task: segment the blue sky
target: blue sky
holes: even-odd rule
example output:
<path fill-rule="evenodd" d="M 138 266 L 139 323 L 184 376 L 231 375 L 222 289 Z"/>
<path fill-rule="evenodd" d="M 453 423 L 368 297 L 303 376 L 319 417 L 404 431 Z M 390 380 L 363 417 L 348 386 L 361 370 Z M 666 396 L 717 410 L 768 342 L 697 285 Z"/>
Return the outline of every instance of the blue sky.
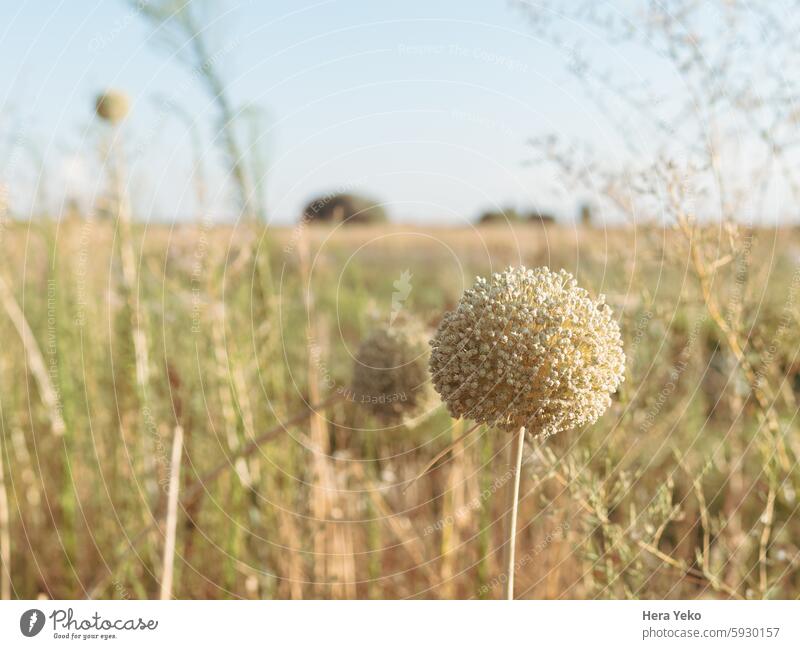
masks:
<path fill-rule="evenodd" d="M 557 178 L 523 162 L 532 155 L 526 141 L 547 131 L 589 140 L 613 152 L 615 143 L 566 70 L 564 57 L 534 37 L 523 16 L 505 1 L 409 0 L 402 2 L 273 0 L 219 3 L 209 33 L 237 105 L 255 105 L 264 111 L 266 128 L 262 141 L 268 165 L 266 184 L 270 222 L 291 223 L 311 197 L 344 188 L 371 195 L 386 203 L 392 218 L 399 221 L 465 223 L 482 209 L 503 205 L 550 210 L 569 221 L 585 197 L 561 188 Z M 6 55 L 0 59 L 0 119 L 16 128 L 46 162 L 44 187 L 51 202 L 76 193 L 87 201 L 102 187 L 94 150 L 97 136 L 91 110 L 94 95 L 104 87 L 121 87 L 134 98 L 134 108 L 124 128 L 127 147 L 138 152 L 132 160 L 131 185 L 138 216 L 145 219 L 187 219 L 196 214 L 191 182 L 192 152 L 186 129 L 163 110 L 163 97 L 177 102 L 197 120 L 205 137 L 211 199 L 219 219 L 230 216 L 228 188 L 212 143 L 214 110 L 207 97 L 167 48 L 154 44 L 152 28 L 123 2 L 26 1 L 0 7 L 0 36 Z M 16 204 L 26 204 L 39 177 L 35 162 L 19 152 L 10 172 Z"/>

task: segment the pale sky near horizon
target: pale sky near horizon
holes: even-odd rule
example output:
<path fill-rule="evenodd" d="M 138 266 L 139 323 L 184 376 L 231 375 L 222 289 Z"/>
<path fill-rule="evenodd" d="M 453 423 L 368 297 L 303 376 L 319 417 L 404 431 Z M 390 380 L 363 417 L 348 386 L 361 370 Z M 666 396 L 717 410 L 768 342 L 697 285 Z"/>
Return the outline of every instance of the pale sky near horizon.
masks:
<path fill-rule="evenodd" d="M 405 2 L 321 1 L 221 2 L 211 32 L 236 105 L 255 105 L 264 110 L 267 202 L 270 223 L 292 223 L 309 198 L 342 189 L 368 194 L 385 203 L 393 220 L 458 224 L 472 220 L 482 209 L 503 206 L 549 210 L 569 222 L 585 197 L 559 187 L 559 180 L 524 162 L 532 156 L 527 139 L 549 132 L 590 140 L 602 150 L 614 151 L 613 137 L 565 68 L 563 56 L 535 38 L 523 15 L 505 1 L 409 0 Z M 201 126 L 210 173 L 208 187 L 216 216 L 230 218 L 229 199 L 218 155 L 212 144 L 214 111 L 205 93 L 167 50 L 152 43 L 152 28 L 124 2 L 31 0 L 0 7 L 0 40 L 6 55 L 0 61 L 0 125 L 5 143 L 0 151 L 15 210 L 29 204 L 38 178 L 37 158 L 44 158 L 43 200 L 60 205 L 66 195 L 78 194 L 88 201 L 102 186 L 96 162 L 92 107 L 94 95 L 105 86 L 125 89 L 135 102 L 124 129 L 127 146 L 137 152 L 131 163 L 135 208 L 139 218 L 159 220 L 188 219 L 196 212 L 191 181 L 192 151 L 185 127 L 163 109 L 165 97 L 190 113 Z M 651 75 L 654 68 L 644 60 L 633 62 L 634 74 Z"/>

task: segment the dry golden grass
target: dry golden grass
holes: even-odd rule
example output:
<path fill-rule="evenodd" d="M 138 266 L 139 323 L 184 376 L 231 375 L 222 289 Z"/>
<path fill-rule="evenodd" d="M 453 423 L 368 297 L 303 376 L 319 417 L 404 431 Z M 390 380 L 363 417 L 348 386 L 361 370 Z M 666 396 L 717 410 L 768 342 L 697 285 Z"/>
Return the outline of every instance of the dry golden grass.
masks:
<path fill-rule="evenodd" d="M 135 226 L 133 236 L 138 284 L 128 300 L 110 223 L 95 221 L 15 224 L 5 231 L 2 277 L 34 336 L 54 394 L 48 395 L 9 306 L 0 314 L 1 422 L 0 548 L 13 597 L 153 597 L 169 594 L 161 575 L 171 567 L 174 598 L 262 597 L 494 598 L 502 596 L 505 498 L 511 435 L 452 422 L 441 406 L 415 427 L 386 427 L 346 396 L 353 354 L 372 320 L 390 318 L 395 281 L 410 270 L 412 287 L 400 305 L 432 328 L 475 277 L 512 264 L 563 266 L 594 293 L 604 292 L 620 320 L 628 359 L 627 380 L 599 424 L 525 448 L 515 582 L 517 597 L 792 597 L 797 593 L 799 549 L 796 395 L 800 387 L 795 273 L 800 238 L 792 231 L 761 230 L 732 238 L 721 227 L 688 233 L 654 228 L 603 230 L 524 226 L 444 229 L 395 226 L 264 230 L 249 227 Z M 183 435 L 178 510 L 168 508 L 174 434 Z M 142 327 L 148 347 L 149 382 L 137 381 L 136 322 Z M 456 447 L 419 480 L 413 480 L 437 453 L 455 441 Z M 310 414 L 307 406 L 342 392 L 345 396 Z M 64 435 L 53 435 L 54 412 L 64 420 Z M 308 245 L 307 264 L 298 254 Z"/>

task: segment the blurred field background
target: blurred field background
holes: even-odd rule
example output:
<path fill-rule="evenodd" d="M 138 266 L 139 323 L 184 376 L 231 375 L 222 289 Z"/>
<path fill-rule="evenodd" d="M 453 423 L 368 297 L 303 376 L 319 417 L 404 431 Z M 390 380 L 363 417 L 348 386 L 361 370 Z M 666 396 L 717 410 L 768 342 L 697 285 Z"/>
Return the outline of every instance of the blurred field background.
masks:
<path fill-rule="evenodd" d="M 696 233 L 723 263 L 713 272 L 714 302 L 748 352 L 738 363 L 729 338 L 713 321 L 680 231 L 650 227 L 615 230 L 529 226 L 421 230 L 400 226 L 306 227 L 266 231 L 256 227 L 135 227 L 134 236 L 139 281 L 135 295 L 148 347 L 150 375 L 146 393 L 140 393 L 119 261 L 112 256 L 115 228 L 91 218 L 73 222 L 16 224 L 4 231 L 3 305 L 20 304 L 31 330 L 25 343 L 9 317 L 0 318 L 2 377 L 3 532 L 13 597 L 158 597 L 165 538 L 164 511 L 173 436 L 180 425 L 185 440 L 181 496 L 221 463 L 225 471 L 203 485 L 201 498 L 181 500 L 175 549 L 174 597 L 351 598 L 495 598 L 503 593 L 503 476 L 508 470 L 510 436 L 486 429 L 470 435 L 421 479 L 412 481 L 432 458 L 466 430 L 440 407 L 418 426 L 384 428 L 355 403 L 345 401 L 285 429 L 280 424 L 349 383 L 353 350 L 374 322 L 390 317 L 394 281 L 409 271 L 411 288 L 401 307 L 433 327 L 477 275 L 520 263 L 570 269 L 594 293 L 605 293 L 621 322 L 628 362 L 626 380 L 610 411 L 596 426 L 528 446 L 522 484 L 516 596 L 584 598 L 794 597 L 798 587 L 797 392 L 800 388 L 795 269 L 800 240 L 793 230 L 752 230 L 737 242 L 721 226 Z M 234 450 L 278 425 L 278 433 L 244 461 L 234 459 Z M 33 345 L 52 384 L 51 408 L 36 376 Z M 305 276 L 314 299 L 310 318 L 304 298 Z M 303 274 L 300 247 L 307 246 L 311 263 Z M 755 389 L 769 395 L 766 411 L 759 404 Z"/>
<path fill-rule="evenodd" d="M 130 0 L 83 16 L 53 1 L 45 24 L 34 11 L 7 11 L 3 73 L 0 119 L 0 598 L 500 598 L 504 593 L 511 437 L 450 418 L 441 404 L 413 423 L 387 427 L 349 391 L 355 351 L 371 330 L 401 317 L 417 319 L 431 332 L 476 278 L 518 264 L 567 269 L 593 296 L 604 294 L 621 326 L 627 359 L 626 381 L 597 425 L 525 445 L 515 589 L 517 598 L 795 598 L 800 591 L 799 424 L 800 150 L 796 37 L 800 16 L 792 3 L 678 0 L 655 3 L 450 2 L 222 3 L 194 0 Z"/>

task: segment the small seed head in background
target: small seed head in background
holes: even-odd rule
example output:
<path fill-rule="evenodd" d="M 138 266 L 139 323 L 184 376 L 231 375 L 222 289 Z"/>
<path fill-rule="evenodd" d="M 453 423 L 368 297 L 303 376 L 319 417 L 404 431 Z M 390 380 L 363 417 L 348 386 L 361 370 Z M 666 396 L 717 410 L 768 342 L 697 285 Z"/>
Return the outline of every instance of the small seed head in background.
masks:
<path fill-rule="evenodd" d="M 546 267 L 532 269 L 517 267 L 493 275 L 490 279 L 478 278 L 474 286 L 465 292 L 456 309 L 445 315 L 433 340 L 430 367 L 434 385 L 454 418 L 463 416 L 510 432 L 525 425 L 531 434 L 546 436 L 595 422 L 610 405 L 612 395 L 623 380 L 625 359 L 619 328 L 602 296 L 594 301 L 565 269 L 555 273 Z"/>
<path fill-rule="evenodd" d="M 354 401 L 385 424 L 412 423 L 435 405 L 435 395 L 428 372 L 429 352 L 426 333 L 420 325 L 409 318 L 402 317 L 391 326 L 382 325 L 370 332 L 360 345 L 355 358 L 352 387 Z"/>
<path fill-rule="evenodd" d="M 111 89 L 97 96 L 95 103 L 96 114 L 103 120 L 113 125 L 119 124 L 127 116 L 130 106 L 130 102 L 128 96 L 123 92 Z"/>

